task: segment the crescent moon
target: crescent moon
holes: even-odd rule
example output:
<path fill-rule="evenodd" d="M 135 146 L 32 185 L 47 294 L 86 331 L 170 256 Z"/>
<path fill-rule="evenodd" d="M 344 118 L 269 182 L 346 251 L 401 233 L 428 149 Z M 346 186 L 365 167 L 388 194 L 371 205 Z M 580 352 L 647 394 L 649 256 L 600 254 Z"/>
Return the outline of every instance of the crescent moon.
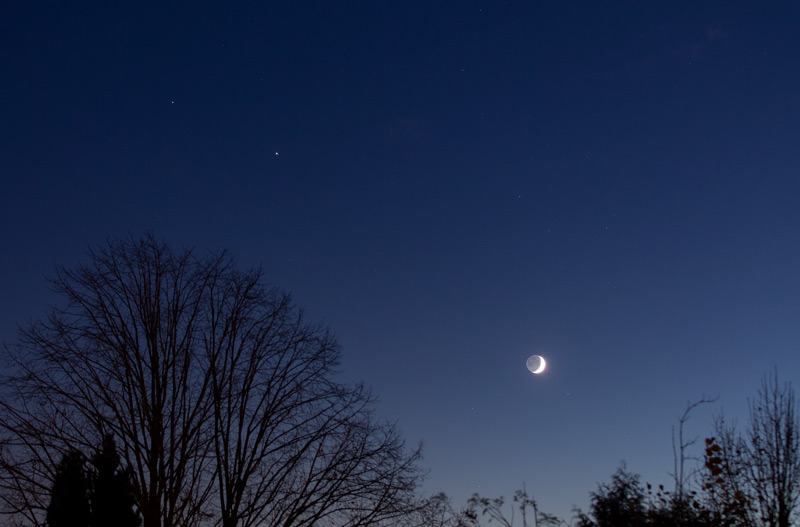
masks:
<path fill-rule="evenodd" d="M 543 356 L 536 355 L 532 355 L 527 359 L 526 363 L 526 367 L 534 374 L 540 374 L 545 370 L 546 366 L 546 362 Z"/>

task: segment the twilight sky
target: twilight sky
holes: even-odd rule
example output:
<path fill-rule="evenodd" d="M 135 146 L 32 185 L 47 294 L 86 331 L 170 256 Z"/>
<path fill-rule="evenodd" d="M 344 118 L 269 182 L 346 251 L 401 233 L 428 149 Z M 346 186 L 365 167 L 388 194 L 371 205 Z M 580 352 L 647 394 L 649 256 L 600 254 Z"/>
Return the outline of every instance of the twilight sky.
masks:
<path fill-rule="evenodd" d="M 44 279 L 57 264 L 75 265 L 90 245 L 150 230 L 176 247 L 228 248 L 241 267 L 262 266 L 268 282 L 291 292 L 312 318 L 328 323 L 343 345 L 346 375 L 374 386 L 381 414 L 397 422 L 410 443 L 424 442 L 429 491 L 445 490 L 460 504 L 473 492 L 508 496 L 524 482 L 543 510 L 566 517 L 623 461 L 648 482 L 667 483 L 672 464 L 670 429 L 687 401 L 709 393 L 720 401 L 694 414 L 688 432 L 704 437 L 716 412 L 742 416 L 763 374 L 777 367 L 782 380 L 798 381 L 800 338 L 800 4 L 796 2 L 352 1 L 211 2 L 14 2 L 0 14 L 0 341 L 13 342 L 15 324 L 40 315 L 53 298 Z M 532 352 L 548 358 L 548 372 L 533 377 L 524 366 Z"/>

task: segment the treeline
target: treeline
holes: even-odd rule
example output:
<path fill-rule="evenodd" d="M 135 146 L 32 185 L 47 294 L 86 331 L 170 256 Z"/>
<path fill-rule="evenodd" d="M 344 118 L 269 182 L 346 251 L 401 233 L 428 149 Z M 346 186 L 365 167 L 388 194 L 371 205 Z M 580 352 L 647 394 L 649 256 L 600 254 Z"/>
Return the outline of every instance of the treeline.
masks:
<path fill-rule="evenodd" d="M 781 384 L 775 372 L 764 377 L 756 397 L 749 402 L 749 419 L 744 429 L 738 430 L 720 414 L 713 422 L 713 436 L 705 438 L 701 465 L 686 475 L 682 468 L 686 460 L 685 446 L 689 443 L 681 441 L 675 464 L 682 469 L 673 474 L 674 488 L 670 491 L 661 486 L 654 489 L 651 484 L 642 485 L 639 477 L 621 468 L 613 475 L 611 482 L 600 486 L 591 496 L 590 514 L 578 513 L 576 527 L 637 526 L 736 527 L 788 527 L 795 525 L 800 504 L 800 424 L 795 393 L 790 383 Z M 685 413 L 681 421 L 681 427 L 689 414 Z"/>
<path fill-rule="evenodd" d="M 553 516 L 541 511 L 535 499 L 523 489 L 516 492 L 510 505 L 501 498 L 492 499 L 475 495 L 459 510 L 443 495 L 436 496 L 429 504 L 438 527 L 477 527 L 482 522 L 511 527 L 515 525 L 542 527 L 789 527 L 798 524 L 800 506 L 800 423 L 797 410 L 797 399 L 790 383 L 781 384 L 775 372 L 764 377 L 756 397 L 749 401 L 749 416 L 745 427 L 739 431 L 721 415 L 715 417 L 712 426 L 713 435 L 705 438 L 699 463 L 688 452 L 697 440 L 684 438 L 684 426 L 693 408 L 714 401 L 706 398 L 687 405 L 673 434 L 674 465 L 671 485 L 643 483 L 640 476 L 629 471 L 624 464 L 612 475 L 609 482 L 602 483 L 590 495 L 589 511 L 576 510 L 569 520 Z"/>
<path fill-rule="evenodd" d="M 545 513 L 523 487 L 510 501 L 476 495 L 458 508 L 443 494 L 421 497 L 420 448 L 407 448 L 394 425 L 375 418 L 373 399 L 367 387 L 338 381 L 339 345 L 326 327 L 308 322 L 286 294 L 264 286 L 259 270 L 239 271 L 225 252 L 199 256 L 190 250 L 176 251 L 151 236 L 110 242 L 91 251 L 84 266 L 58 270 L 51 284 L 63 301 L 47 317 L 21 328 L 19 341 L 5 352 L 10 362 L 0 376 L 0 523 L 11 526 L 54 527 L 260 527 L 362 527 L 384 525 L 407 527 L 472 527 L 490 522 L 497 525 L 600 527 L 652 526 L 731 527 L 788 527 L 794 523 L 800 496 L 800 432 L 794 392 L 789 384 L 780 384 L 776 373 L 766 377 L 751 404 L 747 426 L 739 431 L 718 416 L 705 443 L 702 463 L 694 468 L 687 453 L 693 441 L 684 439 L 683 426 L 693 408 L 707 399 L 689 405 L 678 423 L 672 484 L 669 489 L 647 485 L 623 467 L 591 494 L 591 507 L 566 520 Z"/>

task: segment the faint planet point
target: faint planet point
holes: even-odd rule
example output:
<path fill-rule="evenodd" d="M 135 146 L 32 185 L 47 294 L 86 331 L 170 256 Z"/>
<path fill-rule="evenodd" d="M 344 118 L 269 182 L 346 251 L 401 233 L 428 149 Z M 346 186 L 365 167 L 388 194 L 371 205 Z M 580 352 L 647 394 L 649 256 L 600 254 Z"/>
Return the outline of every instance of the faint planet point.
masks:
<path fill-rule="evenodd" d="M 526 366 L 528 370 L 534 374 L 539 374 L 545 371 L 546 366 L 546 362 L 543 356 L 537 355 L 531 355 L 526 361 Z"/>

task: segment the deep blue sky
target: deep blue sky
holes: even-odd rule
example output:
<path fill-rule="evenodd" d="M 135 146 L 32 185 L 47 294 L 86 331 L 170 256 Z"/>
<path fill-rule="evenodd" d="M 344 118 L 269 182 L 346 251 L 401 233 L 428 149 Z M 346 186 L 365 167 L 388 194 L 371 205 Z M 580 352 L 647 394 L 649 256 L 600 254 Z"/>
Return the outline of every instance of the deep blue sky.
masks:
<path fill-rule="evenodd" d="M 430 491 L 445 490 L 461 503 L 473 492 L 507 496 L 524 482 L 544 510 L 565 516 L 623 461 L 650 482 L 667 482 L 671 467 L 670 428 L 688 400 L 718 394 L 720 402 L 694 415 L 689 432 L 707 435 L 713 411 L 742 415 L 763 374 L 777 367 L 783 380 L 796 380 L 800 359 L 800 7 L 797 2 L 583 2 L 523 1 L 300 2 L 184 3 L 103 2 L 99 3 L 16 2 L 0 12 L 0 233 L 0 341 L 13 342 L 15 323 L 38 316 L 53 299 L 43 278 L 57 265 L 78 262 L 89 245 L 149 230 L 176 246 L 229 249 L 242 267 L 262 266 L 268 282 L 290 291 L 311 317 L 328 323 L 343 343 L 346 374 L 374 386 L 383 415 L 398 422 L 410 443 L 424 440 Z M 524 367 L 531 352 L 548 357 L 547 374 L 534 377 Z"/>

